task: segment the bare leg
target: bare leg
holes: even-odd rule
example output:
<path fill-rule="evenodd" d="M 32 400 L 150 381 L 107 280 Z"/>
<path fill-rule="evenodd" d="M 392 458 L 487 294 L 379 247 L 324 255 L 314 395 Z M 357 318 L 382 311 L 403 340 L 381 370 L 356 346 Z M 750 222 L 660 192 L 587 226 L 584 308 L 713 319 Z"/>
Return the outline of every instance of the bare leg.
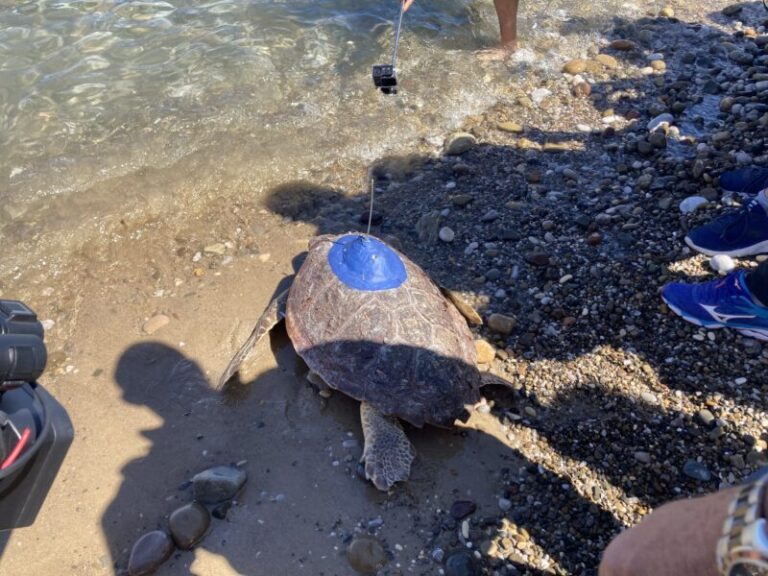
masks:
<path fill-rule="evenodd" d="M 502 48 L 513 51 L 517 48 L 517 19 L 519 0 L 494 0 L 495 7 L 499 22 L 501 44 Z"/>

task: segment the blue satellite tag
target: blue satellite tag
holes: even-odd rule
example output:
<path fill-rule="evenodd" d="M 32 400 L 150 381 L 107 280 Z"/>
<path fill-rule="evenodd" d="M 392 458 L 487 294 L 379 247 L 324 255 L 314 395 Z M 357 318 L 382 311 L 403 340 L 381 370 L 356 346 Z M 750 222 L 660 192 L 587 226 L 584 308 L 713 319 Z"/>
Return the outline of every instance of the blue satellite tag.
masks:
<path fill-rule="evenodd" d="M 328 254 L 328 260 L 332 270 L 342 283 L 351 288 L 362 291 L 377 291 L 397 288 L 407 280 L 407 274 L 404 263 L 394 250 L 384 243 L 372 237 L 359 234 L 348 234 L 337 239 Z"/>

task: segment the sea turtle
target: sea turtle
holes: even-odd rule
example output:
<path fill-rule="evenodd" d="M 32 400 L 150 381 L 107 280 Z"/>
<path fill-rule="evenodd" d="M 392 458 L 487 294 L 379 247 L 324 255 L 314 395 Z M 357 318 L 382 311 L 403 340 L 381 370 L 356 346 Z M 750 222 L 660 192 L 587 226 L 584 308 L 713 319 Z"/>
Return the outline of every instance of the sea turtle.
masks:
<path fill-rule="evenodd" d="M 394 483 L 408 479 L 414 451 L 398 421 L 404 420 L 417 427 L 429 424 L 447 428 L 467 415 L 466 407 L 480 400 L 479 388 L 493 377 L 477 370 L 474 341 L 466 320 L 457 309 L 461 304 L 443 293 L 421 268 L 386 243 L 368 234 L 351 233 L 340 236 L 326 235 L 313 238 L 309 244 L 309 251 L 291 286 L 274 299 L 260 318 L 250 336 L 233 358 L 220 378 L 218 386 L 222 388 L 239 369 L 255 346 L 281 319 L 285 318 L 288 337 L 311 371 L 330 387 L 361 401 L 360 411 L 365 443 L 361 461 L 365 463 L 365 474 L 380 490 L 388 490 Z M 480 319 L 470 307 L 463 309 L 476 323 Z"/>

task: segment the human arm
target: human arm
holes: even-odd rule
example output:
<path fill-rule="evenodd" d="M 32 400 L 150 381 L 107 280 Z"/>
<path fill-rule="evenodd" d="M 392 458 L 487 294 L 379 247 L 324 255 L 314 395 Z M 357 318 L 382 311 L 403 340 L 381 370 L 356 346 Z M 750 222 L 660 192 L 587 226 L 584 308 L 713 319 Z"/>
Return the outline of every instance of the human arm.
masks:
<path fill-rule="evenodd" d="M 698 498 L 673 502 L 660 507 L 649 515 L 638 525 L 624 532 L 614 539 L 605 551 L 599 570 L 599 576 L 717 576 L 716 549 L 730 505 L 740 488 L 736 487 Z M 763 497 L 763 509 L 766 509 L 766 493 Z"/>

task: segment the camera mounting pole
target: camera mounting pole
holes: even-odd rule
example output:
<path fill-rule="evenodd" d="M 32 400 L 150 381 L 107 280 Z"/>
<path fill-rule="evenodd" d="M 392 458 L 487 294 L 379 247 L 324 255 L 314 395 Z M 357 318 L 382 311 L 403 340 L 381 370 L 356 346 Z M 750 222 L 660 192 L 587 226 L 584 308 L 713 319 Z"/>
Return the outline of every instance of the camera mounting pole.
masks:
<path fill-rule="evenodd" d="M 401 30 L 405 8 L 405 1 L 402 1 L 399 16 L 396 32 L 391 65 L 394 71 L 396 67 L 397 53 L 399 45 Z"/>

